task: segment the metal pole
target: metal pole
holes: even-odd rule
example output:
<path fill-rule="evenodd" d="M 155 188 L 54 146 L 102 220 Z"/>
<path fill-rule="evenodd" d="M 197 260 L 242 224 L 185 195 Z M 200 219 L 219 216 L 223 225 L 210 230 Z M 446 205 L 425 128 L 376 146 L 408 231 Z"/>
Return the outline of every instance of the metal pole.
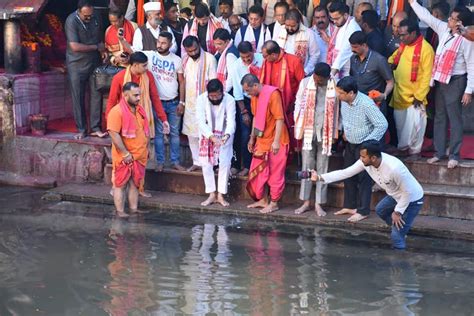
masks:
<path fill-rule="evenodd" d="M 12 74 L 21 73 L 23 68 L 22 61 L 22 55 L 20 31 L 20 21 L 12 19 L 4 22 L 4 39 L 5 43 L 4 50 L 4 59 L 5 71 Z"/>

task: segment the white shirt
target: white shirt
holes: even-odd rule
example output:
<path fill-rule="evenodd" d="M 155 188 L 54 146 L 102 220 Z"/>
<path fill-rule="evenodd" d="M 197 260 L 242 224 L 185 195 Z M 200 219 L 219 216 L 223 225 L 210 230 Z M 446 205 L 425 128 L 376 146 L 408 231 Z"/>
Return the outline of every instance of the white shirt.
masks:
<path fill-rule="evenodd" d="M 225 92 L 229 92 L 233 87 L 233 82 L 231 78 L 231 71 L 234 65 L 238 58 L 238 57 L 234 55 L 235 54 L 228 52 L 225 57 L 226 59 L 226 66 L 227 76 L 225 88 Z M 222 58 L 223 58 L 223 56 L 219 57 Z"/>
<path fill-rule="evenodd" d="M 467 85 L 464 92 L 470 94 L 474 92 L 474 42 L 468 40 L 463 38 L 457 53 L 454 64 L 452 75 L 463 75 L 467 73 Z M 439 40 L 439 44 L 436 51 L 436 54 L 440 54 L 445 48 L 445 43 L 450 42 L 454 42 L 447 23 L 440 20 L 431 15 L 426 9 L 414 1 L 411 5 L 414 11 L 421 20 L 427 24 L 438 34 Z"/>
<path fill-rule="evenodd" d="M 243 91 L 242 84 L 241 86 L 241 81 L 244 76 L 249 73 L 249 67 L 243 63 L 241 58 L 238 58 L 234 64 L 229 74 L 233 84 L 233 94 L 236 101 L 244 100 L 244 95 L 247 96 Z M 262 55 L 258 53 L 254 53 L 254 59 L 252 63 L 255 67 L 261 68 L 264 60 Z"/>
<path fill-rule="evenodd" d="M 327 55 L 328 43 L 325 41 L 323 39 L 320 35 L 319 31 L 316 26 L 314 26 L 310 29 L 312 29 L 314 36 L 315 34 L 315 39 L 319 49 L 320 54 L 317 62 L 322 62 L 326 63 L 327 59 Z M 331 27 L 330 29 L 329 25 L 325 31 L 328 36 L 331 37 L 331 31 L 330 33 Z"/>
<path fill-rule="evenodd" d="M 361 30 L 359 26 L 354 17 L 350 17 L 350 19 L 341 27 L 340 27 L 336 37 L 335 48 L 339 51 L 332 65 L 330 65 L 332 69 L 336 69 L 343 72 L 343 76 L 348 76 L 350 67 L 350 58 L 353 54 L 349 40 L 349 37 L 355 32 Z"/>
<path fill-rule="evenodd" d="M 220 21 L 224 28 L 228 30 L 231 34 L 231 31 L 228 19 L 224 19 L 221 15 L 218 19 L 218 21 Z M 243 17 L 238 16 L 240 21 L 242 25 L 243 26 L 248 24 L 246 19 L 242 18 Z"/>
<path fill-rule="evenodd" d="M 167 56 L 162 55 L 156 51 L 142 51 L 148 58 L 148 70 L 153 74 L 155 81 L 161 100 L 168 101 L 175 99 L 179 96 L 179 88 L 178 75 L 183 73 L 181 58 L 170 52 Z"/>
<path fill-rule="evenodd" d="M 277 40 L 281 30 L 286 27 L 285 26 L 284 24 L 281 24 L 277 21 L 276 20 L 274 26 L 273 31 L 272 35 L 268 26 L 267 28 L 266 35 L 266 40 L 270 40 L 269 39 L 276 41 Z"/>
<path fill-rule="evenodd" d="M 349 167 L 345 169 L 335 171 L 321 175 L 325 183 L 330 183 L 340 181 L 351 177 L 365 170 L 370 176 L 381 188 L 385 190 L 387 194 L 396 200 L 397 204 L 394 210 L 403 214 L 410 203 L 418 200 L 422 198 L 424 194 L 421 186 L 408 169 L 400 160 L 393 156 L 382 153 L 382 161 L 378 169 L 373 166 L 365 167 L 360 159 Z"/>
<path fill-rule="evenodd" d="M 227 134 L 231 136 L 235 134 L 236 126 L 235 119 L 236 107 L 234 99 L 231 95 L 224 93 L 224 97 L 220 105 L 216 106 L 211 104 L 208 99 L 208 93 L 206 92 L 198 96 L 196 104 L 196 117 L 199 128 L 199 134 L 207 138 L 213 135 L 213 129 L 217 126 L 222 126 L 224 135 Z M 208 122 L 208 117 L 212 117 L 212 122 Z M 207 113 L 209 108 L 211 109 L 211 113 Z"/>
<path fill-rule="evenodd" d="M 142 51 L 143 49 L 143 36 L 141 31 L 139 27 L 135 31 L 132 44 L 132 47 L 134 51 Z M 172 45 L 169 52 L 176 53 L 177 49 L 177 46 L 175 38 L 172 31 L 170 27 L 166 26 L 166 28 L 167 32 L 171 33 L 173 38 L 172 41 Z M 155 39 L 158 39 L 160 32 L 160 27 L 159 27 L 155 29 L 147 22 L 146 24 L 146 28 L 150 30 Z"/>
<path fill-rule="evenodd" d="M 307 51 L 304 63 L 304 67 L 305 75 L 307 76 L 313 73 L 316 64 L 320 56 L 320 52 L 316 42 L 314 32 L 310 29 L 300 25 L 300 32 L 307 32 L 306 36 L 308 40 L 308 44 Z M 292 35 L 288 35 L 285 44 L 283 48 L 287 53 L 291 54 L 295 54 L 296 50 L 295 43 L 296 37 L 297 39 L 298 34 L 294 34 Z"/>

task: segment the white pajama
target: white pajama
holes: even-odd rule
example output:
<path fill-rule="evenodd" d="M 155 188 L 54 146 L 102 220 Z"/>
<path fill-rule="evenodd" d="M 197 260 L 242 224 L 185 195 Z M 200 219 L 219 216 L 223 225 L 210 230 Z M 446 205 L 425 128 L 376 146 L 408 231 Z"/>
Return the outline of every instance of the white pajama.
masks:
<path fill-rule="evenodd" d="M 201 164 L 199 160 L 199 137 L 188 136 L 188 144 L 191 151 L 193 163 L 194 164 L 192 165 L 201 166 Z"/>
<path fill-rule="evenodd" d="M 231 165 L 231 161 L 233 153 L 233 136 L 231 136 L 223 147 L 220 148 L 218 169 L 219 168 L 218 176 L 217 191 L 222 194 L 227 194 L 228 186 L 228 181 L 230 174 Z M 214 165 L 207 163 L 202 165 L 202 169 L 205 185 L 205 192 L 208 193 L 216 192 L 216 184 L 214 170 L 213 171 Z"/>

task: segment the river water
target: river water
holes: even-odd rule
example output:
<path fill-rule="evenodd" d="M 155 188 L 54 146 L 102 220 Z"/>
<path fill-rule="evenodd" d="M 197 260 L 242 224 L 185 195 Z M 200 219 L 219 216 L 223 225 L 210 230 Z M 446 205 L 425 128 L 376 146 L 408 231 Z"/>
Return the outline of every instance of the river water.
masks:
<path fill-rule="evenodd" d="M 410 236 L 410 250 L 402 252 L 391 250 L 387 234 L 350 231 L 325 227 L 297 227 L 232 217 L 193 215 L 167 211 L 123 221 L 111 217 L 112 206 L 63 202 L 41 202 L 42 190 L 0 186 L 0 315 L 244 315 L 474 315 L 474 251 L 472 243 Z"/>

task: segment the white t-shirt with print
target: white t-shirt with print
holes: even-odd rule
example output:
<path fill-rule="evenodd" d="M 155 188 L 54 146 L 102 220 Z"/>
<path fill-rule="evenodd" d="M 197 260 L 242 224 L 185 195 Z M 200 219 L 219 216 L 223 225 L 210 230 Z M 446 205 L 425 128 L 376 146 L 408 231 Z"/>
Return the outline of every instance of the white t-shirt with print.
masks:
<path fill-rule="evenodd" d="M 179 95 L 178 73 L 182 74 L 183 72 L 181 58 L 170 52 L 167 56 L 162 55 L 156 51 L 143 51 L 148 58 L 148 70 L 153 74 L 160 98 L 162 100 L 166 101 L 176 99 Z"/>

